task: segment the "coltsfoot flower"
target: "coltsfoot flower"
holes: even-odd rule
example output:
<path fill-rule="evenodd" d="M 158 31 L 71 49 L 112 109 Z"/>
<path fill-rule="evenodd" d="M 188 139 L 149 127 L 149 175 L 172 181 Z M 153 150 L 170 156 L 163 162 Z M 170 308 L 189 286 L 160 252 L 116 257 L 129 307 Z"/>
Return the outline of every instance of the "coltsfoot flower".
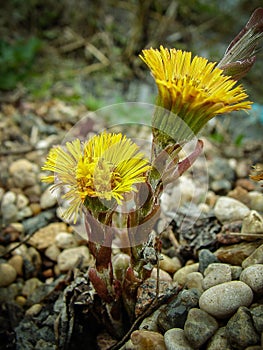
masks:
<path fill-rule="evenodd" d="M 234 111 L 250 109 L 252 102 L 244 100 L 248 97 L 241 85 L 236 85 L 236 81 L 229 76 L 225 76 L 223 70 L 216 67 L 216 63 L 209 62 L 206 58 L 196 56 L 192 58 L 192 53 L 174 49 L 168 49 L 161 46 L 160 49 L 147 49 L 142 51 L 141 59 L 145 62 L 150 69 L 158 87 L 158 95 L 157 104 L 174 114 L 173 116 L 168 115 L 163 119 L 162 113 L 156 113 L 153 120 L 153 126 L 158 129 L 177 138 L 184 139 L 188 138 L 187 131 L 182 128 L 182 123 L 176 122 L 174 115 L 178 116 L 188 127 L 192 133 L 197 134 L 208 121 L 217 115 Z"/>
<path fill-rule="evenodd" d="M 65 219 L 74 218 L 75 224 L 82 205 L 88 203 L 87 198 L 96 198 L 100 200 L 115 201 L 119 205 L 124 198 L 124 194 L 134 191 L 136 191 L 135 184 L 146 181 L 146 173 L 150 168 L 149 162 L 145 158 L 143 153 L 139 151 L 139 147 L 129 139 L 124 136 L 120 133 L 116 134 L 103 132 L 103 133 L 92 137 L 89 141 L 82 144 L 78 138 L 72 142 L 67 142 L 65 148 L 61 146 L 52 148 L 42 169 L 53 172 L 55 174 L 42 177 L 42 182 L 54 183 L 53 189 L 66 186 L 67 191 L 62 197 L 69 201 L 69 207 L 63 214 Z"/>

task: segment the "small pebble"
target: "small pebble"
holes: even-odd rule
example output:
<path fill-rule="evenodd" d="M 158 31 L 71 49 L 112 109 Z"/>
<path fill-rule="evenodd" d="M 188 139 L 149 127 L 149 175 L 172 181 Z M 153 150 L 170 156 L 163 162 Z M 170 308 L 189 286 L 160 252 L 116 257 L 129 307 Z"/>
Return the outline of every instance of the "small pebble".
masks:
<path fill-rule="evenodd" d="M 168 272 L 164 271 L 161 269 L 159 269 L 159 279 L 163 281 L 172 281 L 172 277 L 170 276 Z M 157 268 L 154 267 L 151 273 L 150 277 L 156 279 L 157 279 Z"/>
<path fill-rule="evenodd" d="M 15 175 L 16 173 L 25 172 L 31 172 L 33 169 L 33 164 L 26 159 L 22 158 L 22 159 L 17 160 L 12 163 L 9 168 L 9 171 L 11 175 Z"/>
<path fill-rule="evenodd" d="M 224 283 L 212 287 L 206 290 L 201 296 L 199 300 L 199 307 L 213 316 L 219 318 L 224 318 L 230 316 L 241 306 L 249 306 L 253 299 L 253 293 L 250 287 L 246 284 L 240 281 L 232 281 Z"/>
<path fill-rule="evenodd" d="M 187 275 L 186 278 L 185 288 L 188 289 L 196 288 L 197 289 L 201 292 L 203 292 L 203 275 L 199 272 L 192 272 Z"/>
<path fill-rule="evenodd" d="M 30 296 L 34 291 L 35 289 L 43 284 L 38 278 L 34 277 L 32 278 L 31 278 L 26 281 L 24 286 L 22 290 L 22 294 L 26 297 Z"/>
<path fill-rule="evenodd" d="M 258 305 L 251 307 L 250 311 L 252 316 L 253 322 L 254 325 L 256 330 L 259 334 L 263 332 L 263 304 L 259 305 Z"/>
<path fill-rule="evenodd" d="M 55 222 L 57 223 L 52 223 L 36 231 L 32 237 L 30 238 L 29 243 L 30 244 L 37 249 L 42 250 L 47 248 L 51 245 L 55 243 L 55 240 L 58 233 L 62 232 L 66 232 L 67 228 L 66 224 L 62 222 Z"/>
<path fill-rule="evenodd" d="M 58 248 L 64 249 L 76 247 L 77 246 L 77 242 L 73 234 L 66 232 L 61 232 L 57 234 L 55 238 L 55 242 Z"/>
<path fill-rule="evenodd" d="M 176 261 L 169 257 L 164 254 L 162 254 L 161 257 L 162 257 L 160 261 L 160 268 L 165 271 L 169 273 L 175 273 L 180 267 L 181 266 L 177 264 Z"/>
<path fill-rule="evenodd" d="M 139 329 L 143 329 L 145 330 L 157 332 L 159 331 L 158 324 L 157 320 L 160 313 L 165 307 L 165 305 L 163 305 L 159 308 L 149 316 L 145 318 L 144 319 L 139 327 Z"/>
<path fill-rule="evenodd" d="M 197 308 L 193 308 L 189 310 L 189 312 L 184 327 L 184 333 L 188 341 L 196 348 L 201 347 L 207 340 L 211 338 L 218 328 L 218 324 L 215 318 L 210 315 L 206 312 Z"/>
<path fill-rule="evenodd" d="M 242 267 L 240 266 L 231 266 L 233 265 L 230 266 L 231 270 L 231 276 L 232 280 L 239 280 L 241 272 L 242 272 Z"/>
<path fill-rule="evenodd" d="M 79 246 L 81 247 L 70 248 L 66 249 L 59 254 L 58 259 L 58 266 L 61 272 L 65 272 L 70 270 L 74 268 L 78 262 L 81 262 L 81 266 L 86 267 L 92 264 L 92 259 L 89 252 L 88 248 L 85 246 Z"/>
<path fill-rule="evenodd" d="M 16 201 L 16 205 L 19 210 L 20 210 L 26 207 L 29 203 L 29 199 L 23 194 L 19 193 L 17 196 Z"/>
<path fill-rule="evenodd" d="M 57 203 L 57 197 L 51 192 L 49 186 L 42 194 L 40 198 L 40 205 L 41 209 L 47 209 L 52 207 L 56 205 Z"/>
<path fill-rule="evenodd" d="M 222 328 L 219 328 L 209 341 L 207 346 L 206 349 L 207 350 L 232 350 L 232 348 L 228 341 L 227 337 L 226 336 L 226 328 L 224 327 L 220 327 Z"/>
<path fill-rule="evenodd" d="M 24 296 L 18 295 L 15 300 L 17 304 L 23 307 L 26 303 L 26 298 Z"/>
<path fill-rule="evenodd" d="M 229 342 L 235 349 L 244 349 L 249 346 L 256 345 L 260 340 L 259 336 L 254 327 L 252 317 L 250 312 L 248 308 L 241 306 L 237 311 L 228 321 L 226 328 L 226 335 Z"/>
<path fill-rule="evenodd" d="M 203 286 L 204 290 L 208 289 L 211 287 L 222 283 L 231 281 L 232 277 L 231 273 L 231 269 L 229 265 L 221 263 L 213 263 L 208 266 L 204 272 Z"/>
<path fill-rule="evenodd" d="M 198 272 L 199 264 L 197 263 L 193 263 L 195 264 L 188 265 L 183 267 L 176 272 L 175 273 L 173 277 L 173 280 L 177 282 L 178 282 L 179 285 L 185 285 L 186 281 L 187 275 L 192 272 Z"/>
<path fill-rule="evenodd" d="M 190 309 L 198 306 L 198 303 L 201 292 L 196 289 L 183 289 L 172 301 L 168 303 L 164 309 L 162 309 L 158 317 L 158 325 L 160 329 L 164 332 L 172 328 L 183 328 L 187 317 L 187 315 Z"/>
<path fill-rule="evenodd" d="M 205 269 L 212 263 L 217 263 L 219 262 L 218 258 L 209 250 L 207 249 L 204 249 L 200 250 L 198 255 L 199 261 L 199 271 L 202 273 L 204 273 Z"/>
<path fill-rule="evenodd" d="M 247 257 L 242 263 L 242 266 L 244 269 L 249 266 L 256 264 L 263 264 L 263 244 L 258 247 L 249 255 Z"/>
<path fill-rule="evenodd" d="M 243 242 L 226 246 L 222 246 L 217 250 L 214 253 L 218 259 L 222 262 L 227 263 L 233 265 L 238 265 L 244 267 L 243 264 L 244 260 L 252 256 L 254 252 L 258 247 L 260 243 L 256 241 L 254 242 Z M 263 257 L 261 256 L 260 258 L 263 263 Z"/>
<path fill-rule="evenodd" d="M 166 350 L 165 344 L 164 342 L 164 338 L 162 334 L 155 332 L 143 330 L 135 330 L 131 335 L 131 340 L 133 347 L 130 349 L 139 350 L 153 350 L 151 349 L 160 350 Z"/>
<path fill-rule="evenodd" d="M 23 257 L 20 255 L 15 255 L 11 257 L 8 261 L 8 262 L 16 271 L 17 275 L 22 276 L 23 274 Z"/>
<path fill-rule="evenodd" d="M 247 233 L 245 234 L 254 233 L 262 233 L 262 239 L 263 237 L 263 219 L 261 215 L 256 211 L 252 209 L 248 215 L 244 217 L 242 224 L 241 234 L 242 233 Z"/>
<path fill-rule="evenodd" d="M 255 191 L 252 191 L 248 193 L 250 200 L 250 208 L 253 210 L 257 210 L 255 211 L 262 212 L 263 210 L 263 194 L 259 192 Z"/>
<path fill-rule="evenodd" d="M 38 315 L 42 309 L 42 305 L 40 304 L 36 304 L 32 305 L 28 310 L 27 308 L 25 315 L 28 316 L 33 317 Z"/>
<path fill-rule="evenodd" d="M 57 246 L 56 244 L 53 244 L 49 246 L 45 251 L 45 256 L 51 260 L 53 261 L 57 261 L 59 255 L 61 251 L 60 250 Z"/>
<path fill-rule="evenodd" d="M 223 196 L 217 200 L 217 201 L 214 208 L 215 215 L 219 221 L 223 223 L 227 222 L 231 222 L 239 220 L 241 220 L 248 214 L 250 210 L 247 206 L 235 199 L 229 197 Z"/>
<path fill-rule="evenodd" d="M 194 350 L 194 349 L 190 344 L 185 336 L 183 329 L 177 328 L 173 328 L 164 333 L 164 337 L 165 345 L 167 350 Z"/>
<path fill-rule="evenodd" d="M 14 267 L 7 263 L 4 263 L 0 264 L 0 287 L 6 287 L 13 283 L 16 279 L 17 275 L 17 273 Z"/>
<path fill-rule="evenodd" d="M 263 264 L 256 264 L 248 267 L 243 270 L 240 276 L 240 281 L 244 282 L 245 283 L 256 293 L 262 293 L 263 291 Z"/>

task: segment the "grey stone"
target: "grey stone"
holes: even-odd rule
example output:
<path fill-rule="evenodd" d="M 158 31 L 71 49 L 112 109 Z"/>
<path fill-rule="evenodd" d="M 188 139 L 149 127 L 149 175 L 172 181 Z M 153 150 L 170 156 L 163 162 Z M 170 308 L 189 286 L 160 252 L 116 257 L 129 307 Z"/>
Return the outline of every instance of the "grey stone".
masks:
<path fill-rule="evenodd" d="M 167 350 L 192 350 L 194 349 L 190 344 L 185 336 L 183 329 L 177 328 L 173 328 L 164 333 L 164 339 L 165 345 Z"/>
<path fill-rule="evenodd" d="M 151 331 L 158 332 L 158 317 L 160 313 L 165 307 L 166 306 L 162 306 L 154 312 L 148 317 L 145 318 L 142 322 L 139 328 L 140 329 L 148 330 Z"/>
<path fill-rule="evenodd" d="M 240 281 L 241 281 L 247 284 L 254 292 L 258 293 L 262 293 L 263 291 L 263 264 L 256 264 L 248 267 L 243 270 L 240 276 Z"/>
<path fill-rule="evenodd" d="M 14 267 L 7 263 L 3 263 L 1 264 L 0 265 L 0 287 L 6 287 L 10 285 L 10 284 L 14 282 L 17 276 L 17 273 Z"/>
<path fill-rule="evenodd" d="M 177 282 L 178 282 L 178 284 L 183 286 L 186 282 L 186 278 L 189 273 L 194 272 L 198 272 L 199 263 L 195 263 L 194 264 L 185 266 L 180 269 L 174 273 L 173 280 Z"/>
<path fill-rule="evenodd" d="M 250 199 L 250 208 L 257 211 L 262 212 L 263 210 L 263 194 L 259 192 L 255 191 L 250 191 L 252 192 L 248 192 L 248 195 Z"/>
<path fill-rule="evenodd" d="M 232 350 L 232 348 L 230 345 L 226 336 L 226 328 L 224 327 L 220 327 L 222 328 L 219 328 L 209 341 L 207 345 L 206 350 Z"/>
<path fill-rule="evenodd" d="M 39 278 L 34 277 L 32 278 L 31 278 L 26 281 L 22 291 L 22 294 L 27 297 L 31 295 L 34 291 L 37 288 L 44 283 L 37 279 Z"/>
<path fill-rule="evenodd" d="M 243 349 L 249 346 L 255 345 L 259 343 L 260 339 L 259 335 L 256 331 L 253 325 L 253 322 L 251 314 L 248 308 L 241 306 L 237 311 L 229 320 L 226 326 L 226 335 L 229 342 L 234 349 Z"/>
<path fill-rule="evenodd" d="M 253 293 L 250 287 L 246 284 L 240 281 L 232 281 L 224 283 L 212 287 L 206 290 L 201 296 L 199 300 L 199 307 L 215 317 L 220 318 L 224 318 L 231 315 L 241 306 L 249 306 L 253 299 Z"/>
<path fill-rule="evenodd" d="M 253 319 L 253 321 L 255 328 L 259 334 L 263 332 L 263 305 L 258 305 L 254 307 L 252 307 L 250 311 Z"/>
<path fill-rule="evenodd" d="M 231 275 L 231 269 L 229 265 L 221 263 L 213 263 L 208 266 L 204 272 L 203 287 L 205 290 L 209 288 L 222 283 L 231 281 L 232 276 Z"/>
<path fill-rule="evenodd" d="M 201 292 L 196 289 L 192 289 L 188 290 L 182 290 L 175 299 L 172 300 L 160 313 L 158 317 L 158 325 L 162 331 L 166 331 L 172 328 L 183 328 L 187 317 L 188 311 L 192 308 L 198 306 L 198 302 Z"/>
<path fill-rule="evenodd" d="M 184 327 L 184 333 L 189 342 L 196 348 L 198 348 L 204 344 L 207 340 L 211 338 L 218 328 L 218 324 L 215 318 L 210 315 L 206 312 L 197 308 L 192 308 L 189 312 Z"/>
<path fill-rule="evenodd" d="M 76 247 L 77 245 L 77 241 L 73 234 L 71 233 L 65 232 L 61 232 L 57 234 L 55 238 L 55 244 L 56 244 L 58 248 L 64 249 Z"/>
<path fill-rule="evenodd" d="M 197 289 L 201 292 L 203 292 L 203 275 L 199 272 L 191 272 L 193 273 L 189 273 L 186 278 L 185 288 L 187 289 L 191 289 L 193 288 Z"/>
<path fill-rule="evenodd" d="M 226 194 L 231 190 L 232 186 L 231 182 L 229 180 L 225 179 L 219 179 L 221 180 L 216 180 L 212 181 L 210 186 L 213 191 L 217 194 L 224 195 Z"/>
<path fill-rule="evenodd" d="M 232 280 L 239 280 L 241 272 L 242 272 L 242 267 L 240 266 L 232 266 L 231 264 L 230 269 L 231 267 L 231 272 Z"/>
<path fill-rule="evenodd" d="M 258 247 L 242 262 L 242 266 L 244 269 L 248 267 L 249 266 L 257 264 L 263 264 L 263 244 Z"/>
<path fill-rule="evenodd" d="M 200 250 L 198 255 L 199 263 L 199 271 L 203 274 L 206 268 L 212 263 L 216 263 L 220 262 L 216 256 L 210 251 L 207 249 L 203 249 L 201 250 Z"/>
<path fill-rule="evenodd" d="M 88 248 L 85 246 L 79 246 L 81 247 L 70 248 L 66 249 L 59 254 L 58 259 L 58 266 L 60 271 L 64 272 L 74 268 L 79 261 L 80 263 L 80 259 L 84 259 L 82 261 L 82 267 L 86 267 L 92 264 L 92 259 L 89 252 Z"/>
<path fill-rule="evenodd" d="M 52 207 L 56 205 L 57 203 L 57 197 L 51 192 L 49 186 L 42 194 L 40 198 L 40 207 L 43 209 L 47 209 Z"/>
<path fill-rule="evenodd" d="M 241 220 L 250 212 L 250 210 L 247 206 L 235 199 L 229 197 L 221 196 L 217 201 L 214 208 L 215 215 L 219 221 L 223 223 L 236 221 Z"/>

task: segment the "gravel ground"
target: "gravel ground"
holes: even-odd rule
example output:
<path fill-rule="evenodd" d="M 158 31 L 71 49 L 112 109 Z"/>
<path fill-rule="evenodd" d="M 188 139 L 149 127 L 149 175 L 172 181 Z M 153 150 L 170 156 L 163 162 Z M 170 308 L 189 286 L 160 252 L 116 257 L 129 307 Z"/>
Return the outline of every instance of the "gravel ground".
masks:
<path fill-rule="evenodd" d="M 183 350 L 200 349 L 242 349 L 259 350 L 263 345 L 263 196 L 261 185 L 249 179 L 251 166 L 257 162 L 262 162 L 263 152 L 261 141 L 250 137 L 240 147 L 229 144 L 213 144 L 205 137 L 205 154 L 188 173 L 166 191 L 163 197 L 163 215 L 157 224 L 160 228 L 168 218 L 170 225 L 162 234 L 163 247 L 160 276 L 164 294 L 169 292 L 169 298 L 138 326 L 122 349 L 153 349 Z M 106 349 L 115 342 L 105 330 L 95 326 L 96 320 L 90 315 L 83 316 L 82 309 L 73 316 L 66 309 L 66 299 L 78 300 L 87 286 L 86 269 L 95 263 L 87 247 L 85 239 L 60 219 L 56 198 L 52 196 L 48 187 L 40 181 L 42 166 L 49 148 L 55 144 L 60 144 L 67 133 L 87 112 L 84 107 L 72 107 L 58 100 L 43 103 L 20 102 L 18 106 L 10 103 L 3 104 L 0 115 L 1 161 L 0 190 L 0 299 L 1 303 L 0 322 L 0 349 Z M 151 277 L 139 289 L 135 314 L 139 316 L 149 300 L 156 281 L 156 268 Z M 105 121 L 91 115 L 87 120 L 83 134 L 92 135 L 105 127 Z M 125 257 L 125 253 L 117 250 L 113 254 Z M 72 271 L 76 271 L 76 264 L 81 272 L 73 277 Z M 81 265 L 77 265 L 81 256 Z"/>

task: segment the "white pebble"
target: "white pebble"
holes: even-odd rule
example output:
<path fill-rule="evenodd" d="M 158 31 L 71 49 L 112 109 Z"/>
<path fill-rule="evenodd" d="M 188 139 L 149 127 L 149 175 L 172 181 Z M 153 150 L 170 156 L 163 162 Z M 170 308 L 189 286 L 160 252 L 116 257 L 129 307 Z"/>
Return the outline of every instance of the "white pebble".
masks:
<path fill-rule="evenodd" d="M 220 318 L 230 316 L 241 306 L 249 306 L 253 299 L 253 293 L 250 287 L 246 284 L 240 281 L 231 281 L 214 286 L 206 290 L 201 296 L 199 300 L 199 307 L 207 312 L 213 316 Z"/>

